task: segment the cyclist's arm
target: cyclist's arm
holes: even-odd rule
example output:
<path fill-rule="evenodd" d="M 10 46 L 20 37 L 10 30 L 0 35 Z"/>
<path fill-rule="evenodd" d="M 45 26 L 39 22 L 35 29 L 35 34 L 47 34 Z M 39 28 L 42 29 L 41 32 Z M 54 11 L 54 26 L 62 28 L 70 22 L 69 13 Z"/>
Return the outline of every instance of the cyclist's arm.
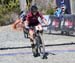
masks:
<path fill-rule="evenodd" d="M 24 22 L 25 27 L 28 28 L 29 20 L 29 16 L 27 14 L 26 19 Z"/>
<path fill-rule="evenodd" d="M 43 17 L 43 15 L 39 13 L 39 15 L 42 20 L 45 24 L 45 25 L 49 25 L 48 24 L 47 20 Z"/>
<path fill-rule="evenodd" d="M 47 24 L 48 26 L 48 23 L 46 19 L 44 18 L 42 19 L 46 26 Z"/>
<path fill-rule="evenodd" d="M 21 17 L 20 20 L 21 24 L 23 22 Z"/>

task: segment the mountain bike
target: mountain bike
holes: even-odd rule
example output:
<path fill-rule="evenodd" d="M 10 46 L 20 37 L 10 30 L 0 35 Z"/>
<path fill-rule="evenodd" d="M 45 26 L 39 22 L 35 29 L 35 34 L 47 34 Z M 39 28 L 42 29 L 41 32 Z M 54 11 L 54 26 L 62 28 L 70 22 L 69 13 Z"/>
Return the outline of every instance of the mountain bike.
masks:
<path fill-rule="evenodd" d="M 34 35 L 33 33 L 35 47 L 35 51 L 31 51 L 33 52 L 33 54 L 39 53 L 39 56 L 43 57 L 41 58 L 43 59 L 47 59 L 47 53 L 45 51 L 45 45 L 43 39 L 43 34 L 42 36 L 43 32 L 42 33 L 38 30 L 35 29 L 35 27 L 29 27 L 34 30 Z"/>

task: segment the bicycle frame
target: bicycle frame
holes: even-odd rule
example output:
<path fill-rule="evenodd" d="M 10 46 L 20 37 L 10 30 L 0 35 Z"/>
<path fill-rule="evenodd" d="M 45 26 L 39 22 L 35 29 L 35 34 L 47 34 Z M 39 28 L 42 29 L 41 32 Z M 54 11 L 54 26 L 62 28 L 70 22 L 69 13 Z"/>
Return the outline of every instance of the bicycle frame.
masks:
<path fill-rule="evenodd" d="M 42 57 L 42 59 L 47 58 L 45 54 L 45 47 L 43 37 L 42 33 L 40 33 L 40 31 L 35 29 L 34 27 L 33 31 L 34 29 L 34 37 L 36 46 L 36 50 L 37 48 Z M 41 38 L 42 38 L 42 39 L 41 40 Z M 42 50 L 42 51 L 41 52 L 41 50 Z"/>

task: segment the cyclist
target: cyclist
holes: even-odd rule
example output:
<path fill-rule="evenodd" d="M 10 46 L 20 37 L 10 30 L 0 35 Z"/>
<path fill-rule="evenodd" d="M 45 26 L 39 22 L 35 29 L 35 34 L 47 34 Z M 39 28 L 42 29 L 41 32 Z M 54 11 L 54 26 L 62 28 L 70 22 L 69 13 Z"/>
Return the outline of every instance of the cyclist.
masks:
<path fill-rule="evenodd" d="M 60 16 L 62 13 L 62 9 L 58 7 L 55 8 L 56 10 L 54 13 L 55 16 L 60 17 Z"/>
<path fill-rule="evenodd" d="M 55 8 L 56 10 L 54 13 L 55 16 L 60 17 L 62 16 L 60 15 L 63 15 L 67 13 L 66 8 L 66 4 L 65 6 L 64 2 L 61 2 L 61 3 L 60 7 L 57 7 Z"/>
<path fill-rule="evenodd" d="M 38 21 L 38 17 L 40 17 L 46 25 L 48 24 L 46 20 L 38 10 L 37 6 L 33 5 L 30 10 L 30 11 L 27 15 L 25 23 L 25 27 L 29 29 L 29 36 L 32 48 L 32 52 L 34 50 L 34 46 L 35 48 L 33 33 L 34 35 L 34 30 L 30 29 L 28 28 L 32 26 L 33 26 L 37 29 L 35 30 L 39 30 L 41 33 L 43 29 L 40 22 Z M 37 53 L 38 54 L 33 54 L 34 58 L 35 57 L 39 54 Z"/>
<path fill-rule="evenodd" d="M 26 19 L 26 17 L 25 19 L 26 15 L 24 11 L 21 11 L 18 18 L 13 25 L 13 28 L 16 29 L 16 27 L 18 24 L 22 25 L 23 23 Z"/>

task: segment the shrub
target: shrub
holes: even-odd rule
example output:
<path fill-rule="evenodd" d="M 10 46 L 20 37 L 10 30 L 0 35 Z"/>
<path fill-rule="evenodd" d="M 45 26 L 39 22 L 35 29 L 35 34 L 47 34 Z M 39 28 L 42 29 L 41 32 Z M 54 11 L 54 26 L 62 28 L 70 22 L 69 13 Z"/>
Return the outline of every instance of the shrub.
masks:
<path fill-rule="evenodd" d="M 48 14 L 53 15 L 54 14 L 54 10 L 55 9 L 51 8 L 45 12 L 47 13 L 45 14 Z"/>
<path fill-rule="evenodd" d="M 11 14 L 16 12 L 19 13 L 20 11 L 19 0 L 15 0 L 15 2 L 12 0 L 7 1 L 9 0 L 2 0 L 7 3 L 2 3 L 4 4 L 0 3 L 0 26 L 1 26 L 11 23 L 10 20 L 11 18 L 12 20 L 11 15 Z"/>

